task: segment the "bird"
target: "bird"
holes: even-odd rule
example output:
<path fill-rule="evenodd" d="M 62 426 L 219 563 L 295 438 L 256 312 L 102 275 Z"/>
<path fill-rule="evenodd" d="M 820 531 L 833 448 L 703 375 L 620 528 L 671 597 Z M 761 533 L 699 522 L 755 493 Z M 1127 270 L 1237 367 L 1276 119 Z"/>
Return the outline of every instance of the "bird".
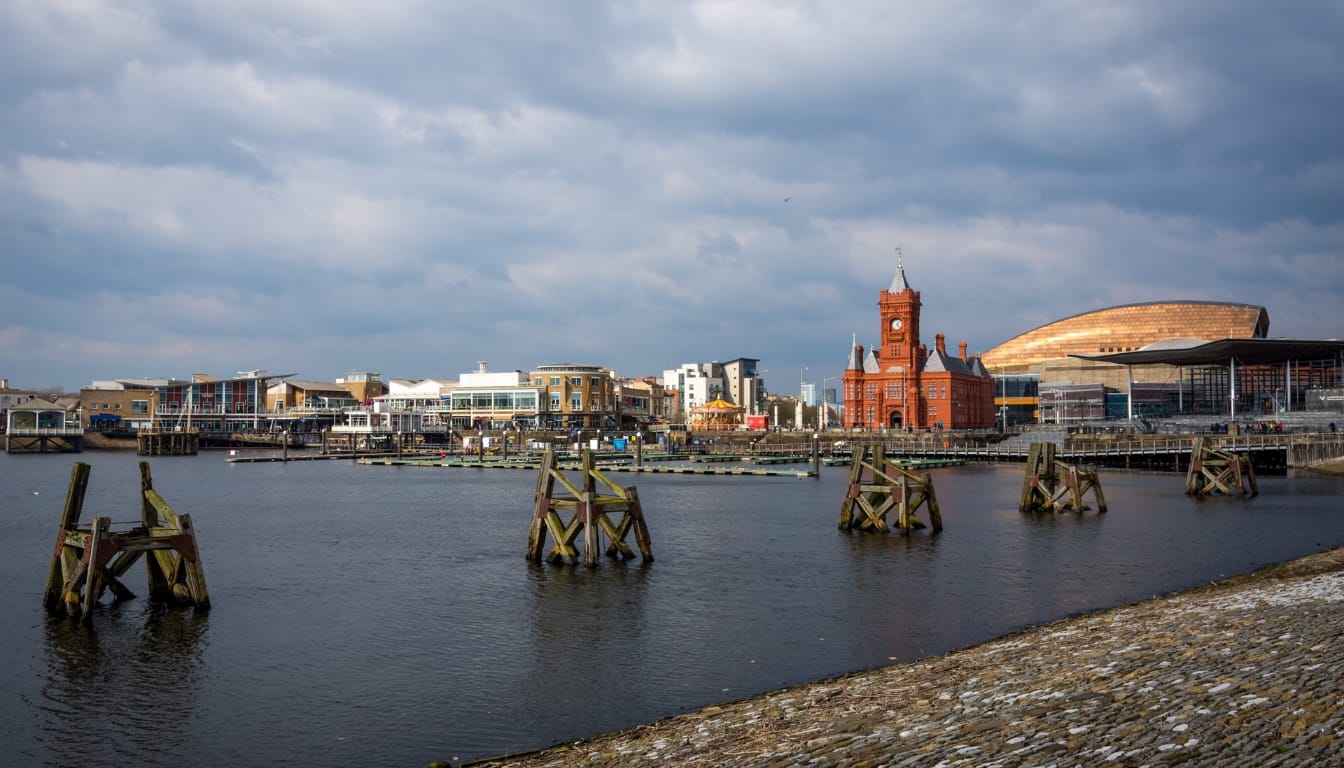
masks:
<path fill-rule="evenodd" d="M 789 202 L 791 198 L 787 197 L 784 200 L 785 204 Z"/>

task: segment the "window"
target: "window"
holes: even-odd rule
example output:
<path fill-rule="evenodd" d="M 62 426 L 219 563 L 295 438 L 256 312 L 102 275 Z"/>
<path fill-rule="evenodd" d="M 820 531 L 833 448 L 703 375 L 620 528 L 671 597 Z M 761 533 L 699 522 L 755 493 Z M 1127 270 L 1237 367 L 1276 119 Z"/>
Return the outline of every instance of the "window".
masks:
<path fill-rule="evenodd" d="M 148 400 L 133 400 L 131 403 L 131 412 L 134 414 L 148 414 Z"/>
<path fill-rule="evenodd" d="M 559 411 L 561 408 L 561 402 L 559 393 L 550 393 L 550 410 L 555 411 Z"/>
<path fill-rule="evenodd" d="M 561 383 L 561 378 L 558 376 L 551 376 L 550 379 L 550 386 L 559 386 Z"/>
<path fill-rule="evenodd" d="M 601 378 L 595 376 L 590 378 L 590 385 L 594 387 L 600 387 L 601 383 Z"/>
<path fill-rule="evenodd" d="M 578 376 L 571 376 L 570 379 L 570 385 L 577 388 L 582 386 L 582 377 Z"/>
<path fill-rule="evenodd" d="M 542 386 L 543 381 L 543 377 L 534 377 L 533 382 L 534 386 Z"/>
<path fill-rule="evenodd" d="M 578 412 L 582 411 L 582 395 L 579 393 L 575 393 L 571 395 L 570 406 L 570 412 Z"/>

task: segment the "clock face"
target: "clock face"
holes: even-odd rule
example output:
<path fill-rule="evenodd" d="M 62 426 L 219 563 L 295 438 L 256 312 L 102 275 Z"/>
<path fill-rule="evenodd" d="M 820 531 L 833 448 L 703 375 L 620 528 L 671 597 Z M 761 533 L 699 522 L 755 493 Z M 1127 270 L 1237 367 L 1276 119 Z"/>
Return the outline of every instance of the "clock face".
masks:
<path fill-rule="evenodd" d="M 903 321 L 899 318 L 893 318 L 890 323 L 891 329 L 898 331 L 902 329 L 903 325 Z"/>

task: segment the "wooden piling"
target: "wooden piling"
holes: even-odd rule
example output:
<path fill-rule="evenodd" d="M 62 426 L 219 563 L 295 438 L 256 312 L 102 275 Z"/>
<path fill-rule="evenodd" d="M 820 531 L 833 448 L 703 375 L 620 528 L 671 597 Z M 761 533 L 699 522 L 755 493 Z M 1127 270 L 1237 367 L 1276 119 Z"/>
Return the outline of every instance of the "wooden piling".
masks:
<path fill-rule="evenodd" d="M 1086 495 L 1091 492 L 1096 502 L 1098 513 L 1106 513 L 1107 507 L 1096 468 L 1072 465 L 1055 458 L 1055 444 L 1047 442 L 1030 444 L 1019 507 L 1021 512 L 1062 511 L 1070 510 L 1080 512 L 1090 509 L 1086 501 Z"/>
<path fill-rule="evenodd" d="M 870 459 L 868 447 L 861 447 L 851 463 L 848 489 L 842 504 L 839 527 L 843 530 L 890 532 L 887 516 L 893 509 L 897 511 L 896 528 L 903 533 L 926 527 L 916 514 L 920 506 L 927 507 L 933 532 L 941 532 L 943 525 L 930 474 L 917 475 L 908 471 L 897 462 L 887 460 L 881 445 L 872 446 Z"/>
<path fill-rule="evenodd" d="M 1216 493 L 1253 497 L 1258 495 L 1258 485 L 1249 456 L 1219 449 L 1212 446 L 1203 436 L 1194 438 L 1186 484 L 1186 495 L 1211 495 Z"/>
<path fill-rule="evenodd" d="M 89 464 L 75 463 L 44 593 L 44 606 L 50 611 L 66 610 L 69 614 L 88 622 L 104 590 L 111 591 L 118 602 L 135 596 L 121 581 L 121 577 L 142 555 L 146 555 L 150 599 L 194 605 L 198 609 L 207 610 L 210 604 L 194 530 L 189 515 L 176 513 L 152 487 L 148 462 L 141 462 L 142 499 L 141 524 L 126 531 L 112 531 L 113 523 L 108 516 L 97 516 L 87 529 L 78 523 L 90 470 Z"/>
<path fill-rule="evenodd" d="M 554 451 L 547 449 L 543 455 L 537 480 L 527 553 L 528 559 L 540 563 L 544 556 L 551 563 L 576 564 L 578 556 L 575 540 L 582 529 L 583 535 L 584 563 L 590 567 L 597 566 L 601 535 L 605 535 L 609 541 L 604 553 L 610 558 L 631 559 L 635 555 L 625 540 L 632 530 L 643 561 L 652 561 L 651 542 L 637 491 L 634 487 L 624 488 L 608 479 L 595 465 L 592 451 L 586 448 L 581 455 L 582 482 L 576 485 L 559 469 Z M 544 555 L 548 533 L 555 539 L 549 555 Z M 621 512 L 621 519 L 615 523 L 608 515 Z M 566 522 L 561 512 L 573 512 L 573 517 Z M 610 492 L 607 496 L 599 491 L 599 484 Z M 556 483 L 562 487 L 563 493 L 557 493 Z"/>

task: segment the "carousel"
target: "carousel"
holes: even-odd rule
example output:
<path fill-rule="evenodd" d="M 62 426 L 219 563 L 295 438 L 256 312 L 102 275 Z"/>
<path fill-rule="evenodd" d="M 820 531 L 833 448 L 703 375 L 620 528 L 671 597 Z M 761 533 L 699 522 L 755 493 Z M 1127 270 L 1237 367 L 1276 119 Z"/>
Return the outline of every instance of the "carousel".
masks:
<path fill-rule="evenodd" d="M 742 427 L 746 409 L 719 398 L 704 405 L 692 407 L 689 428 L 695 431 L 733 431 Z"/>

